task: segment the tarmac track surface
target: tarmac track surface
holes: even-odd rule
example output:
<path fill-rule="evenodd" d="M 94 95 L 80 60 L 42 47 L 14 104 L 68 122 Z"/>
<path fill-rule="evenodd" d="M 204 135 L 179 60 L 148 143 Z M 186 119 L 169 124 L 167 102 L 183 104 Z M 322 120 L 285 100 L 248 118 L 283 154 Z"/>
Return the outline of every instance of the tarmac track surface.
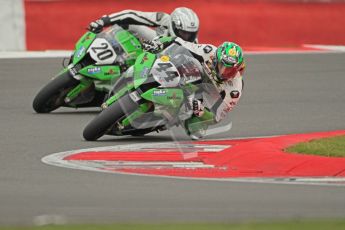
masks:
<path fill-rule="evenodd" d="M 97 173 L 49 166 L 41 163 L 41 158 L 52 153 L 76 149 L 121 144 L 168 141 L 172 140 L 168 131 L 140 138 L 122 138 L 106 137 L 97 142 L 84 142 L 81 135 L 84 126 L 96 115 L 97 110 L 91 109 L 83 110 L 61 109 L 51 114 L 35 114 L 31 106 L 33 98 L 37 92 L 60 68 L 61 59 L 47 58 L 49 59 L 0 59 L 0 126 L 0 225 L 15 224 L 32 224 L 35 217 L 43 215 L 61 215 L 68 223 L 153 222 L 193 222 L 240 221 L 258 219 L 326 218 L 345 218 L 345 187 L 269 184 L 187 180 Z M 233 128 L 229 133 L 211 137 L 214 138 L 259 136 L 345 129 L 345 64 L 345 53 L 340 53 L 321 54 L 247 55 L 248 67 L 245 78 L 245 91 L 239 105 L 232 113 Z M 185 133 L 176 130 L 178 139 L 186 139 Z"/>

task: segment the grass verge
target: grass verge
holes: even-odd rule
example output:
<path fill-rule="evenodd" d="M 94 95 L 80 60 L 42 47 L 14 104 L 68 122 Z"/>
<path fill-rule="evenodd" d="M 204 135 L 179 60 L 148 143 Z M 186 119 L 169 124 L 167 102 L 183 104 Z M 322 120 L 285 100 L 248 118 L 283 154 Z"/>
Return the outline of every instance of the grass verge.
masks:
<path fill-rule="evenodd" d="M 337 136 L 335 137 L 325 138 L 309 141 L 311 142 L 303 142 L 285 149 L 286 152 L 300 153 L 307 154 L 317 155 L 331 157 L 345 157 L 345 136 Z"/>

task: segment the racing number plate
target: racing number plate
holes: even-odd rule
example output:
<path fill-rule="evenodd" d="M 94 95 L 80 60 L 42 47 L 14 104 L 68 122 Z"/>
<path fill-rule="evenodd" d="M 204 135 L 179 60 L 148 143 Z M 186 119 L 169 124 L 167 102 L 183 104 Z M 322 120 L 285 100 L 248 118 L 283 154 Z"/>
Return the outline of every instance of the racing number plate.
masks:
<path fill-rule="evenodd" d="M 110 64 L 114 63 L 117 56 L 114 50 L 111 45 L 106 39 L 102 38 L 96 38 L 89 48 L 88 51 L 89 52 L 92 59 L 96 61 L 96 64 Z"/>
<path fill-rule="evenodd" d="M 161 58 L 162 59 L 157 59 L 153 67 L 151 72 L 154 77 L 154 79 L 164 87 L 173 87 L 177 86 L 180 80 L 180 75 L 177 69 L 173 63 L 169 61 L 165 60 Z"/>

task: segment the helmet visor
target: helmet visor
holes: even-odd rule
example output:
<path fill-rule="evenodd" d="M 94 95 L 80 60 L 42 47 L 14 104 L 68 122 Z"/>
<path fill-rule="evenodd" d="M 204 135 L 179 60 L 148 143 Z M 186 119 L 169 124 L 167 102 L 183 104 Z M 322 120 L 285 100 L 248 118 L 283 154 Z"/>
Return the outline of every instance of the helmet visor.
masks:
<path fill-rule="evenodd" d="M 193 42 L 194 42 L 195 38 L 196 40 L 197 32 L 190 32 L 181 30 L 177 30 L 179 31 L 175 34 L 179 37 L 186 41 Z"/>
<path fill-rule="evenodd" d="M 175 24 L 173 21 L 172 24 L 173 30 L 176 36 L 181 38 L 186 41 L 193 42 L 194 42 L 197 36 L 198 31 L 193 32 L 189 31 L 181 30 L 182 29 L 177 29 Z"/>

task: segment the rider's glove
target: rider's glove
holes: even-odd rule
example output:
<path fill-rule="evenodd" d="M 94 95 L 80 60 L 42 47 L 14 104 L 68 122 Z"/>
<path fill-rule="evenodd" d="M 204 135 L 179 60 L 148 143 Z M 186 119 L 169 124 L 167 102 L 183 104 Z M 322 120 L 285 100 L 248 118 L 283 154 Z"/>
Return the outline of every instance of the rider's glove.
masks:
<path fill-rule="evenodd" d="M 193 114 L 198 117 L 201 117 L 204 113 L 204 106 L 200 100 L 198 100 L 194 99 L 192 102 L 192 104 Z"/>
<path fill-rule="evenodd" d="M 146 51 L 153 53 L 157 53 L 163 49 L 163 45 L 162 42 L 159 41 L 159 39 L 155 39 L 151 41 L 146 40 L 142 42 L 143 49 Z"/>
<path fill-rule="evenodd" d="M 103 29 L 105 27 L 110 25 L 111 24 L 109 16 L 105 15 L 103 17 L 97 20 L 90 23 L 88 27 L 88 30 L 94 33 L 100 33 Z"/>

